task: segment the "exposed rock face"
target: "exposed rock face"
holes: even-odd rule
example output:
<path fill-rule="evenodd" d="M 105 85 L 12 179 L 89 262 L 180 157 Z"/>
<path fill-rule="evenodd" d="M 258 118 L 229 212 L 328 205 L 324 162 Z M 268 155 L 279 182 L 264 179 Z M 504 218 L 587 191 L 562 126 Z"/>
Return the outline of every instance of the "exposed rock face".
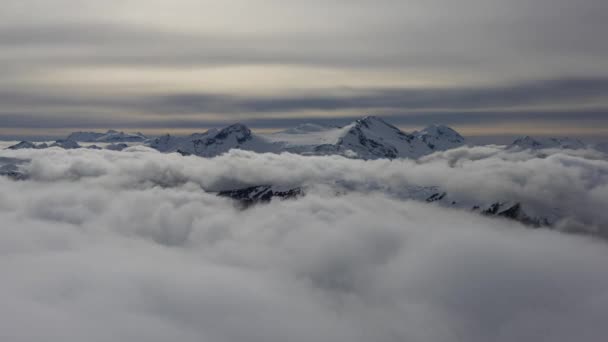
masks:
<path fill-rule="evenodd" d="M 495 202 L 485 209 L 480 211 L 482 214 L 488 216 L 494 216 L 501 217 L 517 221 L 523 224 L 530 226 L 537 227 L 546 226 L 550 226 L 550 223 L 547 218 L 532 217 L 525 213 L 522 207 L 521 203 Z M 479 210 L 479 207 L 475 208 L 474 206 L 473 210 Z"/>
<path fill-rule="evenodd" d="M 220 191 L 217 196 L 232 198 L 231 199 L 238 201 L 239 204 L 245 208 L 258 203 L 266 203 L 276 198 L 281 199 L 288 199 L 295 198 L 304 194 L 303 190 L 300 187 L 284 189 L 268 185 L 263 185 L 261 186 L 255 186 L 239 189 Z"/>

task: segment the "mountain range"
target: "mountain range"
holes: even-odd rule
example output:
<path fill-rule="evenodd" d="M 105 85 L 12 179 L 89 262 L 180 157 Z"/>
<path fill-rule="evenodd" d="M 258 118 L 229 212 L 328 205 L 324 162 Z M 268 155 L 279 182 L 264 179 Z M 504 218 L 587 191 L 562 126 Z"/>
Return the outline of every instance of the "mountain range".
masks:
<path fill-rule="evenodd" d="M 441 150 L 451 149 L 465 144 L 465 139 L 454 130 L 446 126 L 430 126 L 423 130 L 410 133 L 406 133 L 378 117 L 368 116 L 343 127 L 335 127 L 312 124 L 305 124 L 286 130 L 269 134 L 255 134 L 245 125 L 235 124 L 220 130 L 213 129 L 203 133 L 196 133 L 186 137 L 180 137 L 165 135 L 152 140 L 149 146 L 162 152 L 176 152 L 186 155 L 195 155 L 205 157 L 217 156 L 231 149 L 239 149 L 260 152 L 288 152 L 305 155 L 340 155 L 365 159 L 393 158 L 415 158 Z"/>
<path fill-rule="evenodd" d="M 103 133 L 97 132 L 75 132 L 51 144 L 44 143 L 36 144 L 25 140 L 8 148 L 18 149 L 58 147 L 68 149 L 80 148 L 122 150 L 132 144 L 143 144 L 164 153 L 176 153 L 206 157 L 215 157 L 236 148 L 261 153 L 277 153 L 286 152 L 304 155 L 339 155 L 351 158 L 368 159 L 377 159 L 416 158 L 436 152 L 452 149 L 466 144 L 466 140 L 457 132 L 449 127 L 441 125 L 431 125 L 419 131 L 405 132 L 376 116 L 367 116 L 342 127 L 307 123 L 275 133 L 256 133 L 243 124 L 237 123 L 221 129 L 211 129 L 205 132 L 192 134 L 188 136 L 177 136 L 168 134 L 154 138 L 149 138 L 140 133 L 128 133 L 112 130 Z M 587 148 L 586 144 L 579 140 L 565 137 L 546 137 L 540 138 L 525 136 L 517 139 L 506 148 L 514 150 L 541 149 L 576 149 Z M 87 147 L 78 143 L 89 143 Z M 90 144 L 96 143 L 104 147 Z M 608 149 L 597 149 L 603 151 Z"/>
<path fill-rule="evenodd" d="M 131 134 L 114 130 L 109 130 L 105 133 L 91 132 L 74 132 L 69 135 L 65 140 L 70 140 L 78 142 L 97 142 L 104 143 L 127 142 L 142 142 L 148 139 L 146 136 L 139 132 Z"/>

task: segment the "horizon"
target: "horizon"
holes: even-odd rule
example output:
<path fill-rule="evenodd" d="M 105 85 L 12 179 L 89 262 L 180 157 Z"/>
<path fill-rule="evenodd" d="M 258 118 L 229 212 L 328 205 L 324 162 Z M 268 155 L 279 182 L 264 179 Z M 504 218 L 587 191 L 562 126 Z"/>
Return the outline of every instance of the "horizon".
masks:
<path fill-rule="evenodd" d="M 12 136 L 0 135 L 0 140 L 7 141 L 32 141 L 36 142 L 49 141 L 65 138 L 70 134 L 76 132 L 84 132 L 105 133 L 109 131 L 115 131 L 129 133 L 141 133 L 150 138 L 168 134 L 181 137 L 204 132 L 211 129 L 220 129 L 235 124 L 243 124 L 255 133 L 262 134 L 269 134 L 278 132 L 304 124 L 317 124 L 338 127 L 343 127 L 361 118 L 344 119 L 314 120 L 300 122 L 290 126 L 263 128 L 253 126 L 249 123 L 237 122 L 205 127 L 201 127 L 197 129 L 153 129 L 121 128 L 114 127 L 108 128 L 72 128 L 54 129 L 55 135 L 16 135 Z M 466 127 L 445 125 L 453 129 L 466 138 L 468 142 L 475 144 L 508 144 L 521 137 L 530 136 L 538 138 L 565 137 L 579 139 L 587 143 L 602 143 L 608 141 L 608 136 L 604 135 L 582 134 L 576 134 L 566 135 L 554 130 L 542 130 L 534 129 L 530 130 L 516 129 L 519 134 L 509 134 L 499 130 L 492 134 L 480 130 L 475 126 Z M 412 132 L 423 129 L 432 125 L 444 125 L 441 123 L 434 123 L 418 126 L 406 126 L 393 124 L 388 117 L 378 117 L 405 132 Z"/>

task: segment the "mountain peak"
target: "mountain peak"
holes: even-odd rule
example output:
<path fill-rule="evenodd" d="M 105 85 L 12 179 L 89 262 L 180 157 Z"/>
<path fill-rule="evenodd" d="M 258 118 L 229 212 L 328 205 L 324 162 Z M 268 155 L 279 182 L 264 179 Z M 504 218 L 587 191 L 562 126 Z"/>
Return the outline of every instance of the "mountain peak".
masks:
<path fill-rule="evenodd" d="M 422 130 L 416 133 L 419 135 L 426 135 L 439 136 L 454 137 L 460 140 L 464 141 L 464 138 L 456 131 L 450 127 L 445 125 L 432 124 L 428 126 Z"/>
<path fill-rule="evenodd" d="M 250 129 L 245 125 L 241 123 L 236 123 L 219 130 L 221 131 L 240 132 L 238 131 L 246 132 L 250 132 Z"/>
<path fill-rule="evenodd" d="M 420 131 L 414 132 L 414 135 L 421 140 L 432 150 L 444 150 L 464 145 L 466 139 L 453 129 L 447 126 L 432 124 Z"/>
<path fill-rule="evenodd" d="M 361 158 L 367 159 L 386 158 L 390 159 L 407 156 L 416 156 L 420 154 L 416 146 L 411 145 L 413 137 L 403 132 L 396 127 L 375 116 L 368 116 L 357 120 L 344 128 L 343 135 L 337 143 L 338 147 L 341 151 L 353 151 Z"/>
<path fill-rule="evenodd" d="M 65 149 L 74 149 L 81 148 L 81 147 L 76 141 L 68 139 L 59 139 L 49 146 L 52 147 L 59 147 Z"/>
<path fill-rule="evenodd" d="M 428 133 L 435 132 L 442 134 L 448 132 L 452 133 L 452 132 L 456 133 L 456 131 L 450 127 L 445 125 L 439 124 L 431 124 L 422 130 L 422 132 L 430 132 Z"/>
<path fill-rule="evenodd" d="M 371 115 L 372 116 L 366 116 L 362 118 L 355 121 L 355 124 L 360 126 L 364 126 L 370 129 L 369 125 L 370 126 L 377 124 L 382 124 L 387 126 L 394 127 L 394 126 L 388 123 L 381 118 L 380 117 Z"/>
<path fill-rule="evenodd" d="M 33 143 L 28 141 L 22 141 L 14 145 L 8 147 L 8 149 L 14 150 L 21 149 L 32 149 L 37 148 L 36 144 Z"/>
<path fill-rule="evenodd" d="M 240 123 L 236 123 L 225 128 L 221 130 L 215 135 L 214 139 L 220 140 L 224 140 L 231 136 L 234 136 L 239 144 L 251 139 L 252 133 L 250 129 L 245 125 Z"/>
<path fill-rule="evenodd" d="M 360 130 L 362 129 L 368 131 L 368 134 L 372 132 L 382 135 L 389 134 L 394 134 L 395 132 L 400 135 L 405 135 L 400 129 L 393 125 L 385 121 L 381 118 L 377 116 L 366 116 L 353 122 L 351 130 L 356 129 Z"/>

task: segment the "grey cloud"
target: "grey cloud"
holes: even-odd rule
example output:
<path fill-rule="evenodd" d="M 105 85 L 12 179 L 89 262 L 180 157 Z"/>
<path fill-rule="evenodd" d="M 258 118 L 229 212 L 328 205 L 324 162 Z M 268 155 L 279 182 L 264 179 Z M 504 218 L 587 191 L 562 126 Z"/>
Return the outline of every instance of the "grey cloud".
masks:
<path fill-rule="evenodd" d="M 363 113 L 372 112 L 390 116 L 395 123 L 412 124 L 426 124 L 430 122 L 459 123 L 482 123 L 542 120 L 572 121 L 586 119 L 600 121 L 605 120 L 606 109 L 600 105 L 593 109 L 588 108 L 589 103 L 607 104 L 608 80 L 604 78 L 580 78 L 530 82 L 496 87 L 476 87 L 397 89 L 327 89 L 323 95 L 306 95 L 247 96 L 232 94 L 217 94 L 209 93 L 148 96 L 73 96 L 69 94 L 25 94 L 18 92 L 0 92 L 0 99 L 6 108 L 17 108 L 17 110 L 4 110 L 2 117 L 6 127 L 71 127 L 123 125 L 136 128 L 161 127 L 165 124 L 167 128 L 207 125 L 214 122 L 204 118 L 205 114 L 225 114 L 227 123 L 233 121 L 236 115 L 247 113 L 247 118 L 239 117 L 238 121 L 249 122 L 258 127 L 281 127 L 290 123 L 308 121 L 298 113 L 311 110 L 325 111 L 358 110 Z M 143 113 L 138 116 L 107 116 L 107 112 L 119 114 L 133 111 Z M 350 117 L 340 119 L 319 117 L 316 121 L 346 122 Z M 264 113 L 283 113 L 279 118 L 265 119 Z M 167 117 L 196 115 L 193 119 Z M 538 105 L 553 108 L 544 110 L 533 108 Z"/>
<path fill-rule="evenodd" d="M 15 182 L 0 177 L 1 271 L 5 275 L 0 293 L 1 336 L 13 340 L 165 341 L 169 339 L 228 341 L 404 341 L 536 341 L 541 340 L 599 342 L 608 334 L 606 326 L 608 283 L 605 261 L 608 256 L 605 241 L 546 230 L 531 230 L 509 222 L 400 199 L 370 185 L 386 185 L 386 189 L 430 182 L 473 197 L 522 196 L 552 206 L 562 200 L 572 217 L 605 220 L 607 162 L 591 158 L 590 151 L 554 154 L 542 160 L 525 152 L 509 153 L 493 148 L 457 149 L 416 161 L 360 161 L 334 157 L 308 158 L 290 155 L 259 155 L 238 150 L 214 160 L 161 154 L 141 147 L 124 152 L 78 150 L 0 151 L 0 156 L 32 158 L 30 181 Z M 287 185 L 317 182 L 328 184 L 295 201 L 278 201 L 244 211 L 236 210 L 230 202 L 206 191 L 219 188 L 268 181 Z M 336 197 L 331 186 L 338 178 L 354 184 L 350 193 Z"/>
<path fill-rule="evenodd" d="M 4 27 L 0 35 L 0 46 L 4 46 L 8 52 L 17 51 L 3 56 L 4 61 L 13 68 L 28 66 L 47 67 L 70 66 L 126 66 L 138 68 L 145 67 L 179 67 L 230 65 L 282 64 L 342 68 L 356 68 L 372 66 L 384 68 L 392 66 L 397 67 L 405 63 L 418 66 L 437 67 L 448 64 L 460 67 L 470 66 L 480 61 L 471 57 L 459 56 L 430 55 L 415 51 L 384 53 L 379 52 L 383 47 L 361 49 L 359 44 L 362 38 L 369 44 L 374 44 L 374 37 L 350 33 L 310 33 L 302 32 L 242 35 L 219 32 L 173 32 L 156 28 L 109 22 L 71 24 L 61 23 L 54 24 Z M 21 49 L 35 49 L 35 54 L 19 54 Z"/>
<path fill-rule="evenodd" d="M 590 151 L 554 151 L 548 158 L 540 158 L 533 152 L 513 152 L 491 147 L 465 147 L 431 155 L 420 160 L 374 161 L 351 160 L 338 157 L 305 157 L 287 154 L 261 154 L 239 151 L 215 159 L 195 158 L 182 158 L 178 155 L 157 154 L 144 146 L 133 152 L 121 154 L 79 150 L 66 152 L 59 150 L 3 151 L 7 156 L 33 160 L 28 172 L 34 181 L 57 182 L 92 177 L 106 186 L 121 188 L 151 184 L 175 185 L 193 183 L 208 191 L 217 191 L 232 187 L 266 184 L 293 186 L 324 184 L 333 187 L 341 182 L 361 191 L 389 190 L 395 194 L 411 185 L 437 186 L 462 198 L 481 203 L 499 200 L 521 202 L 531 205 L 529 209 L 544 212 L 559 208 L 564 215 L 582 224 L 600 228 L 608 223 L 608 218 L 602 210 L 608 198 L 595 195 L 603 192 L 608 179 L 608 166 L 601 153 Z M 57 163 L 55 158 L 65 158 L 67 162 Z"/>
<path fill-rule="evenodd" d="M 292 14 L 291 7 L 297 7 L 300 13 L 289 22 L 276 19 L 261 20 L 257 25 L 265 27 L 275 21 L 277 27 L 272 30 L 256 30 L 250 22 L 234 22 L 235 32 L 208 29 L 174 30 L 158 25 L 114 20 L 104 12 L 86 21 L 34 18 L 25 17 L 23 21 L 7 19 L 0 36 L 0 43 L 8 47 L 37 47 L 40 53 L 20 55 L 13 62 L 30 59 L 41 65 L 58 63 L 94 65 L 161 65 L 182 66 L 220 64 L 284 64 L 325 65 L 333 67 L 399 67 L 411 70 L 418 68 L 445 72 L 447 77 L 456 72 L 476 72 L 494 74 L 514 73 L 520 78 L 532 73 L 535 77 L 562 77 L 574 73 L 602 73 L 607 50 L 601 35 L 606 27 L 604 15 L 607 6 L 600 1 L 586 0 L 575 5 L 566 1 L 505 2 L 476 0 L 462 2 L 457 6 L 440 1 L 404 3 L 396 1 L 368 2 L 310 2 L 296 6 L 288 2 L 258 3 L 260 13 L 252 13 L 261 17 L 270 10 Z M 64 47 L 63 53 L 55 54 L 60 47 Z"/>
<path fill-rule="evenodd" d="M 605 101 L 608 90 L 608 79 L 597 78 L 593 79 L 565 79 L 533 82 L 497 87 L 426 89 L 385 89 L 351 90 L 352 95 L 329 95 L 284 97 L 252 98 L 221 96 L 212 96 L 205 94 L 179 95 L 169 96 L 153 104 L 159 108 L 166 108 L 182 113 L 192 112 L 197 113 L 208 111 L 242 110 L 262 112 L 286 112 L 300 110 L 331 110 L 389 108 L 394 109 L 414 109 L 447 108 L 455 110 L 463 110 L 493 108 L 504 108 L 539 105 L 581 104 L 599 99 Z M 333 93 L 329 90 L 325 93 Z"/>

